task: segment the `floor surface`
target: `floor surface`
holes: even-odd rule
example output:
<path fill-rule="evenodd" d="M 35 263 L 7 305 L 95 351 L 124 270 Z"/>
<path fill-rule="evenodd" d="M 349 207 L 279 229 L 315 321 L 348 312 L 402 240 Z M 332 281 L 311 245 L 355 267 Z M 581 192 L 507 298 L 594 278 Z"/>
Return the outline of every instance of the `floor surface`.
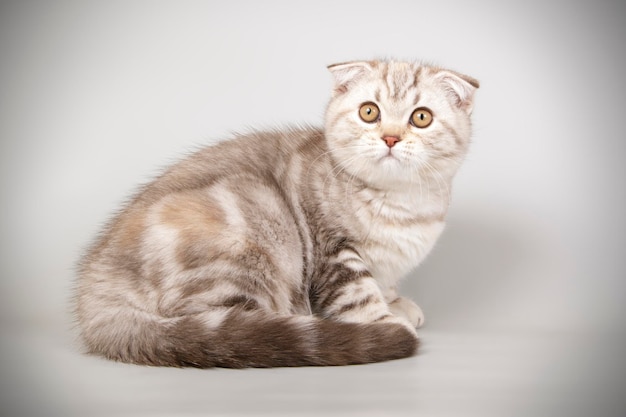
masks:
<path fill-rule="evenodd" d="M 14 325 L 4 326 L 0 349 L 3 353 L 1 398 L 3 416 L 55 417 L 86 416 L 236 416 L 240 415 L 295 416 L 502 416 L 623 416 L 626 405 L 622 390 L 624 382 L 624 364 L 610 362 L 624 353 L 625 340 L 599 335 L 548 332 L 535 330 L 476 332 L 442 331 L 426 327 L 421 331 L 422 345 L 418 355 L 407 359 L 361 366 L 315 368 L 249 369 L 243 370 L 217 369 L 200 370 L 145 367 L 111 362 L 99 358 L 82 355 L 68 332 L 49 323 L 32 323 L 24 326 Z"/>

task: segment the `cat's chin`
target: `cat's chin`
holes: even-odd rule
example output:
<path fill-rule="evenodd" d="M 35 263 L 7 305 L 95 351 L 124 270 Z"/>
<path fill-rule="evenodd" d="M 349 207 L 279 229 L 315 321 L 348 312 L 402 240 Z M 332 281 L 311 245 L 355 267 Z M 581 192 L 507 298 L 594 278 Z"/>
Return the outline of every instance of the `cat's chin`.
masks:
<path fill-rule="evenodd" d="M 415 167 L 412 167 L 404 161 L 394 156 L 385 156 L 379 158 L 371 165 L 371 169 L 366 174 L 360 173 L 361 179 L 363 181 L 372 188 L 383 190 L 402 191 L 406 191 L 407 188 L 412 186 L 411 180 L 416 179 Z"/>
<path fill-rule="evenodd" d="M 390 154 L 381 157 L 377 160 L 377 164 L 379 165 L 381 169 L 388 171 L 393 174 L 403 176 L 407 175 L 407 170 L 409 170 L 412 164 L 395 155 Z"/>
<path fill-rule="evenodd" d="M 397 175 L 403 177 L 409 174 L 408 171 L 416 168 L 414 161 L 407 160 L 402 156 L 396 153 L 391 152 L 380 155 L 376 158 L 375 165 L 377 165 L 378 169 L 381 169 L 393 175 Z"/>

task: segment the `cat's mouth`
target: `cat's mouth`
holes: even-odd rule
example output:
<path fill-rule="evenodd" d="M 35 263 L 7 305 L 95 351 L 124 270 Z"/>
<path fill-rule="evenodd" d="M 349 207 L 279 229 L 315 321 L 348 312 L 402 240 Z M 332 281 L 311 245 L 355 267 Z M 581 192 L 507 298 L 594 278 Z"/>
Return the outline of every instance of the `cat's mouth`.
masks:
<path fill-rule="evenodd" d="M 393 149 L 394 148 L 389 148 L 385 154 L 379 159 L 379 161 L 383 161 L 392 160 L 400 161 Z"/>

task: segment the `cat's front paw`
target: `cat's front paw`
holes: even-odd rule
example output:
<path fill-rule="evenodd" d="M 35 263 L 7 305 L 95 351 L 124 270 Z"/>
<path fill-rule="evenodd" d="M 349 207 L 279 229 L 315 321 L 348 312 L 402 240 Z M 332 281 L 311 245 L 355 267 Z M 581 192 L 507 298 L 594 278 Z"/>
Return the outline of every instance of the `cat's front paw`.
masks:
<path fill-rule="evenodd" d="M 424 315 L 422 309 L 415 303 L 411 300 L 407 298 L 403 297 L 399 297 L 389 304 L 389 308 L 392 314 L 406 319 L 414 326 L 418 328 L 424 324 Z"/>

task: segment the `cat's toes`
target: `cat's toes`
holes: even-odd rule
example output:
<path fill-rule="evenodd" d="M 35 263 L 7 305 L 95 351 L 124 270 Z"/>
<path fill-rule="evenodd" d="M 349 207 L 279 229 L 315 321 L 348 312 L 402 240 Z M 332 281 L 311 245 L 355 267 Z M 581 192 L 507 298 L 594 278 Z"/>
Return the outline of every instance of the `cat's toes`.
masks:
<path fill-rule="evenodd" d="M 414 321 L 417 328 L 418 328 L 422 327 L 425 321 L 424 313 L 423 312 L 420 307 L 416 305 L 418 312 L 415 316 Z"/>
<path fill-rule="evenodd" d="M 412 325 L 418 328 L 424 324 L 424 316 L 423 312 L 419 306 L 409 299 L 403 297 L 399 297 L 391 303 L 390 302 L 389 306 L 391 313 L 397 316 L 406 318 Z"/>

